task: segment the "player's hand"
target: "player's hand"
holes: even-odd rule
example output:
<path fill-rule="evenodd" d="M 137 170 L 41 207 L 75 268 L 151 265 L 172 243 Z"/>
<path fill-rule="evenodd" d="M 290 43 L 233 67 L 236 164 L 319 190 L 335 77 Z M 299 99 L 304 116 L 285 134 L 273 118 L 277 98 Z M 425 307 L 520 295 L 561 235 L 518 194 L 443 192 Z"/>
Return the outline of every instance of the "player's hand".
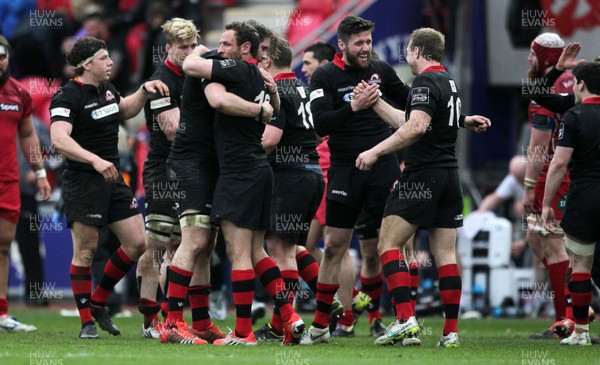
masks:
<path fill-rule="evenodd" d="M 148 93 L 154 94 L 157 92 L 164 96 L 169 96 L 169 89 L 165 83 L 160 80 L 151 80 L 153 81 L 148 81 L 144 83 L 145 89 L 146 89 Z"/>
<path fill-rule="evenodd" d="M 487 118 L 483 116 L 477 115 L 470 116 L 465 116 L 464 127 L 469 130 L 478 133 L 482 133 L 486 131 L 491 125 L 491 121 Z"/>
<path fill-rule="evenodd" d="M 575 60 L 581 48 L 580 42 L 573 42 L 568 44 L 564 49 L 556 65 L 557 70 L 562 71 L 573 68 L 579 64 L 585 62 L 585 59 Z"/>
<path fill-rule="evenodd" d="M 357 85 L 356 85 L 353 91 L 354 96 L 363 92 L 369 85 L 368 83 L 363 80 Z"/>
<path fill-rule="evenodd" d="M 534 210 L 535 194 L 533 189 L 531 190 L 525 190 L 523 197 L 523 207 L 525 214 L 529 214 L 536 213 Z"/>
<path fill-rule="evenodd" d="M 274 110 L 272 106 L 269 101 L 265 101 L 265 102 L 261 104 L 263 108 L 263 112 L 260 121 L 265 124 L 269 123 L 273 115 Z"/>
<path fill-rule="evenodd" d="M 367 86 L 363 91 L 357 94 L 353 93 L 354 97 L 351 103 L 352 112 L 356 112 L 367 109 L 371 107 L 378 101 L 381 94 L 379 90 L 379 84 L 373 84 Z"/>
<path fill-rule="evenodd" d="M 543 206 L 542 209 L 541 220 L 544 227 L 548 232 L 552 232 L 556 230 L 557 226 L 556 227 L 555 215 L 554 210 L 549 206 Z"/>
<path fill-rule="evenodd" d="M 356 160 L 355 165 L 359 170 L 364 171 L 370 170 L 377 161 L 378 159 L 377 153 L 372 149 L 365 151 L 360 154 L 359 155 Z"/>
<path fill-rule="evenodd" d="M 43 201 L 45 201 L 49 199 L 51 194 L 51 187 L 47 179 L 48 178 L 39 178 L 41 179 L 37 179 L 37 185 L 40 196 Z"/>
<path fill-rule="evenodd" d="M 269 94 L 273 94 L 277 92 L 277 85 L 273 78 L 271 74 L 265 70 L 261 68 L 259 68 L 260 71 L 264 81 L 265 87 L 266 87 Z"/>
<path fill-rule="evenodd" d="M 202 44 L 200 44 L 196 46 L 196 48 L 191 53 L 197 56 L 201 56 L 206 53 L 210 51 L 211 50 Z"/>
<path fill-rule="evenodd" d="M 94 161 L 92 165 L 96 171 L 102 175 L 105 181 L 110 182 L 117 182 L 119 174 L 114 164 L 105 160 L 99 158 Z"/>

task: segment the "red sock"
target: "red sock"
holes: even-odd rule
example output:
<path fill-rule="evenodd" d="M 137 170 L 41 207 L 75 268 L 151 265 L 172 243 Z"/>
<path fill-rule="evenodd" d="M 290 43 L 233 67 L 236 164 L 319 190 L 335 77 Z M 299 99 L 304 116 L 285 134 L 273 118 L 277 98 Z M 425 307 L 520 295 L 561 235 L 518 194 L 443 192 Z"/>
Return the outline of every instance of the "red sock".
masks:
<path fill-rule="evenodd" d="M 236 319 L 235 332 L 236 336 L 243 338 L 247 337 L 252 331 L 252 319 L 251 317 L 252 301 L 254 297 L 254 281 L 255 277 L 254 270 L 249 269 L 247 270 L 231 270 L 231 276 L 232 288 L 234 303 L 236 311 Z"/>
<path fill-rule="evenodd" d="M 567 270 L 565 277 L 565 317 L 569 319 L 573 319 L 572 297 L 568 286 L 569 286 L 570 279 L 572 271 L 572 269 L 570 266 Z"/>
<path fill-rule="evenodd" d="M 591 274 L 582 272 L 573 272 L 571 275 L 571 279 L 569 283 L 569 289 L 571 293 L 572 301 L 573 315 L 575 324 L 585 325 L 589 323 L 589 307 L 591 303 L 592 295 L 592 289 Z"/>
<path fill-rule="evenodd" d="M 394 300 L 396 312 L 396 318 L 401 321 L 408 320 L 413 314 L 410 304 L 410 279 L 409 272 L 402 254 L 399 249 L 387 250 L 379 256 L 382 264 L 382 271 L 386 278 L 386 282 L 389 294 Z"/>
<path fill-rule="evenodd" d="M 0 298 L 0 316 L 5 315 L 8 313 L 8 303 L 6 298 Z"/>
<path fill-rule="evenodd" d="M 284 322 L 289 320 L 294 311 L 286 294 L 286 288 L 280 272 L 279 268 L 273 259 L 267 256 L 255 265 L 255 273 L 259 278 L 269 296 L 273 298 L 281 316 L 281 320 Z"/>
<path fill-rule="evenodd" d="M 348 327 L 349 327 L 353 326 L 354 322 L 354 313 L 351 309 L 349 310 L 344 311 L 343 317 L 339 319 L 338 324 Z"/>
<path fill-rule="evenodd" d="M 298 281 L 299 275 L 297 270 L 282 270 L 281 273 L 285 288 L 286 288 L 285 295 L 287 299 L 288 297 L 288 302 L 292 305 L 296 296 L 298 285 Z M 283 324 L 280 313 L 279 308 L 275 307 L 273 311 L 273 314 L 271 322 L 271 327 L 280 333 L 283 333 Z"/>
<path fill-rule="evenodd" d="M 168 298 L 165 298 L 163 302 L 161 304 L 161 311 L 164 318 L 166 320 L 169 311 L 168 308 L 169 307 Z"/>
<path fill-rule="evenodd" d="M 316 286 L 320 267 L 318 262 L 314 258 L 308 251 L 302 251 L 296 255 L 296 260 L 300 277 L 305 281 L 314 294 L 316 294 Z"/>
<path fill-rule="evenodd" d="M 143 314 L 144 318 L 144 325 L 146 329 L 151 325 L 154 320 L 158 321 L 158 311 L 161 309 L 157 302 L 144 298 L 140 298 L 138 307 L 139 311 Z"/>
<path fill-rule="evenodd" d="M 312 325 L 318 328 L 323 329 L 328 327 L 331 307 L 335 294 L 339 288 L 340 284 L 329 284 L 317 282 L 317 292 L 316 294 L 317 306 L 315 314 Z"/>
<path fill-rule="evenodd" d="M 413 314 L 416 314 L 416 306 L 418 291 L 419 282 L 419 278 L 418 263 L 413 261 L 409 266 L 410 278 L 410 303 Z"/>
<path fill-rule="evenodd" d="M 183 322 L 183 312 L 185 300 L 189 289 L 189 284 L 193 275 L 193 272 L 181 269 L 171 264 L 168 269 L 169 271 L 168 279 L 169 277 L 168 297 L 169 309 L 166 321 L 167 326 L 175 327 L 177 322 Z"/>
<path fill-rule="evenodd" d="M 569 266 L 569 259 L 561 262 L 547 265 L 552 292 L 555 294 L 552 298 L 555 310 L 555 321 L 560 321 L 566 316 L 565 307 L 566 303 L 565 292 L 565 275 Z"/>
<path fill-rule="evenodd" d="M 447 335 L 451 332 L 458 332 L 457 325 L 462 289 L 462 284 L 459 270 L 457 264 L 448 264 L 438 268 L 439 274 L 439 287 L 441 299 L 444 308 L 445 316 L 445 322 L 443 330 L 443 335 Z"/>
<path fill-rule="evenodd" d="M 70 274 L 72 289 L 79 313 L 82 325 L 83 326 L 89 323 L 93 323 L 94 319 L 91 315 L 91 291 L 92 287 L 91 274 L 91 267 L 82 267 L 71 264 L 70 267 Z"/>
<path fill-rule="evenodd" d="M 190 306 L 192 314 L 193 328 L 198 331 L 203 331 L 209 328 L 212 324 L 209 311 L 209 306 L 210 284 L 205 285 L 190 286 L 188 293 Z"/>
<path fill-rule="evenodd" d="M 367 278 L 360 275 L 360 280 L 363 292 L 371 298 L 371 302 L 368 307 L 367 311 L 369 318 L 369 324 L 375 319 L 381 320 L 380 305 L 380 300 L 383 288 L 383 277 L 381 273 L 371 278 Z"/>
<path fill-rule="evenodd" d="M 128 257 L 120 246 L 115 253 L 111 257 L 105 266 L 104 273 L 100 279 L 99 282 L 91 296 L 92 305 L 99 307 L 104 307 L 108 298 L 114 287 L 125 275 L 133 265 L 135 262 Z"/>

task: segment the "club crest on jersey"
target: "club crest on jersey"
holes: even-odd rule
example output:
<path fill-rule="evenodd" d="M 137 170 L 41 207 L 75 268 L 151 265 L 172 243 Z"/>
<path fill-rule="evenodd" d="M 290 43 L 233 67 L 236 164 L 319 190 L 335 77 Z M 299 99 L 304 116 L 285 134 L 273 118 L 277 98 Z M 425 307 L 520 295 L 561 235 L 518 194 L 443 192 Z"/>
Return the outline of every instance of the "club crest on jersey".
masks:
<path fill-rule="evenodd" d="M 377 73 L 373 73 L 375 74 L 372 74 L 368 82 L 368 84 L 381 84 L 381 80 L 379 74 Z"/>
<path fill-rule="evenodd" d="M 105 94 L 105 99 L 107 102 L 110 101 L 114 100 L 115 98 L 114 94 L 109 90 L 107 90 Z"/>
<path fill-rule="evenodd" d="M 411 102 L 411 105 L 422 104 L 428 104 L 429 102 L 429 88 L 425 87 L 418 87 L 412 90 Z"/>
<path fill-rule="evenodd" d="M 19 112 L 20 110 L 20 108 L 18 104 L 10 104 L 0 103 L 0 111 L 12 111 Z"/>
<path fill-rule="evenodd" d="M 137 209 L 138 207 L 138 203 L 135 197 L 131 199 L 133 200 L 132 201 L 129 207 L 129 209 Z"/>

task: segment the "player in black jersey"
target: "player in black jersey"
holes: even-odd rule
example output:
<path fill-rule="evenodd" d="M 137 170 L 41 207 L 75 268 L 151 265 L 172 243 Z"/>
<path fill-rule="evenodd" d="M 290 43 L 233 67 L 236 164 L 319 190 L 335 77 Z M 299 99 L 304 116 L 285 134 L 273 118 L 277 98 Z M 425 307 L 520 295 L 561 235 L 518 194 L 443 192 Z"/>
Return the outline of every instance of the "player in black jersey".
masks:
<path fill-rule="evenodd" d="M 455 151 L 458 127 L 463 126 L 481 133 L 491 124 L 487 118 L 479 116 L 463 116 L 459 113 L 461 104 L 456 84 L 440 63 L 444 49 L 444 36 L 438 31 L 428 28 L 421 28 L 413 32 L 406 50 L 408 63 L 416 77 L 412 85 L 406 108 L 406 120 L 393 135 L 371 149 L 360 154 L 356 161 L 356 167 L 364 171 L 372 168 L 380 157 L 405 148 L 405 168 L 388 200 L 381 229 L 378 249 L 389 291 L 395 303 L 398 318 L 375 343 L 381 345 L 393 343 L 419 332 L 419 326 L 410 307 L 410 278 L 401 251 L 404 244 L 420 226 L 428 228 L 432 252 L 439 270 L 440 291 L 445 313 L 445 325 L 439 347 L 459 347 L 457 324 L 461 292 L 461 280 L 455 254 L 456 228 L 462 226 L 462 194 Z M 401 112 L 386 104 L 387 110 L 379 114 L 389 122 L 402 120 Z M 364 92 L 371 96 L 377 95 L 377 91 L 364 86 Z"/>
<path fill-rule="evenodd" d="M 563 116 L 559 131 L 558 145 L 554 153 L 547 177 L 542 207 L 542 220 L 546 229 L 551 230 L 555 228 L 554 213 L 552 206 L 552 201 L 566 173 L 570 160 L 572 165 L 570 172 L 571 182 L 561 226 L 566 234 L 566 246 L 569 252 L 572 270 L 568 286 L 571 293 L 574 320 L 575 324 L 573 333 L 569 337 L 562 340 L 560 344 L 571 345 L 591 345 L 589 333 L 589 320 L 588 311 L 592 296 L 592 284 L 590 272 L 593 266 L 595 245 L 600 238 L 598 223 L 600 216 L 600 165 L 600 126 L 598 122 L 600 118 L 600 62 L 581 63 L 573 69 L 575 84 L 573 88 L 578 105 L 571 109 Z"/>
<path fill-rule="evenodd" d="M 69 64 L 75 67 L 76 78 L 70 80 L 54 96 L 50 106 L 51 118 L 51 136 L 53 146 L 67 158 L 63 181 L 63 196 L 68 225 L 72 231 L 74 250 L 70 271 L 73 288 L 82 323 L 80 338 L 99 338 L 92 318 L 97 320 L 101 328 L 113 335 L 120 335 L 119 331 L 112 323 L 105 308 L 106 301 L 114 286 L 145 251 L 144 234 L 144 224 L 135 199 L 119 173 L 119 157 L 117 149 L 119 123 L 138 114 L 143 107 L 149 93 L 159 93 L 164 96 L 169 96 L 169 90 L 161 80 L 147 81 L 132 95 L 122 99 L 109 80 L 112 63 L 104 42 L 92 37 L 83 37 L 76 41 L 67 57 Z M 121 246 L 109 260 L 93 294 L 91 294 L 91 261 L 98 242 L 98 228 L 107 224 L 121 242 Z"/>
<path fill-rule="evenodd" d="M 168 342 L 201 344 L 225 337 L 211 322 L 207 307 L 210 284 L 210 259 L 215 243 L 216 230 L 211 227 L 209 218 L 218 171 L 212 128 L 215 112 L 209 104 L 205 92 L 221 99 L 219 110 L 229 114 L 250 117 L 257 116 L 258 106 L 226 91 L 223 85 L 188 76 L 182 83 L 183 93 L 179 106 L 178 123 L 172 131 L 176 133 L 167 162 L 167 172 L 171 181 L 166 184 L 168 192 L 174 195 L 182 229 L 182 240 L 173 257 L 168 272 L 168 281 L 169 311 L 164 325 L 161 329 L 161 342 Z M 183 321 L 183 303 L 189 294 L 193 325 L 189 326 Z M 265 122 L 271 117 L 272 109 L 264 111 Z M 174 26 L 177 34 L 182 34 L 181 27 Z"/>
<path fill-rule="evenodd" d="M 268 52 L 268 57 L 260 63 L 273 77 L 276 82 L 281 101 L 280 111 L 276 118 L 272 119 L 266 127 L 262 137 L 262 145 L 267 153 L 274 175 L 273 199 L 271 207 L 270 226 L 266 234 L 266 242 L 269 253 L 279 266 L 285 285 L 285 296 L 292 304 L 295 297 L 300 294 L 299 299 L 304 299 L 304 293 L 298 292 L 298 266 L 296 262 L 296 255 L 304 251 L 309 227 L 322 197 L 324 186 L 322 173 L 318 163 L 319 156 L 316 151 L 316 139 L 308 97 L 308 90 L 305 84 L 301 82 L 291 70 L 292 50 L 288 42 L 281 36 L 273 35 Z M 283 325 L 279 311 L 275 307 L 271 322 L 255 332 L 256 340 L 275 340 L 283 337 Z"/>
<path fill-rule="evenodd" d="M 215 222 L 219 223 L 223 232 L 229 258 L 232 264 L 232 285 L 236 310 L 236 329 L 224 339 L 213 342 L 220 345 L 256 345 L 256 340 L 251 327 L 251 306 L 253 297 L 255 272 L 280 311 L 285 331 L 284 344 L 297 342 L 304 328 L 303 323 L 283 294 L 284 287 L 279 268 L 263 249 L 264 234 L 270 223 L 270 208 L 273 179 L 272 171 L 260 142 L 265 125 L 260 121 L 264 105 L 271 101 L 274 109 L 278 112 L 280 102 L 276 85 L 271 76 L 258 69 L 256 58 L 258 43 L 258 33 L 246 23 L 235 22 L 227 25 L 221 37 L 218 53 L 226 60 L 208 60 L 192 55 L 184 62 L 184 70 L 189 74 L 223 84 L 232 92 L 246 100 L 259 103 L 259 111 L 256 118 L 245 118 L 229 116 L 218 111 L 215 116 L 214 129 L 215 145 L 220 172 L 215 191 L 211 216 Z M 207 97 L 212 106 L 216 107 L 220 101 L 207 92 Z"/>
<path fill-rule="evenodd" d="M 317 287 L 317 300 L 319 304 L 311 328 L 301 343 L 308 345 L 328 341 L 329 335 L 327 328 L 331 303 L 341 280 L 347 279 L 354 283 L 354 276 L 348 275 L 340 276 L 341 263 L 348 249 L 353 229 L 358 216 L 363 207 L 380 222 L 389 190 L 399 174 L 399 165 L 395 156 L 389 156 L 374 171 L 362 172 L 354 167 L 354 161 L 360 152 L 373 146 L 391 135 L 390 127 L 370 108 L 373 102 L 360 95 L 355 99 L 351 90 L 364 79 L 374 87 L 379 86 L 384 96 L 403 106 L 406 102 L 409 89 L 398 77 L 389 64 L 379 60 L 371 59 L 373 22 L 354 16 L 347 16 L 338 26 L 338 47 L 343 51 L 335 55 L 334 61 L 319 68 L 313 73 L 310 83 L 310 102 L 316 130 L 320 136 L 329 136 L 329 146 L 331 153 L 331 166 L 328 173 L 325 244 L 325 252 L 322 259 Z M 351 283 L 346 291 L 340 291 L 338 295 L 341 302 L 346 303 L 352 300 Z"/>

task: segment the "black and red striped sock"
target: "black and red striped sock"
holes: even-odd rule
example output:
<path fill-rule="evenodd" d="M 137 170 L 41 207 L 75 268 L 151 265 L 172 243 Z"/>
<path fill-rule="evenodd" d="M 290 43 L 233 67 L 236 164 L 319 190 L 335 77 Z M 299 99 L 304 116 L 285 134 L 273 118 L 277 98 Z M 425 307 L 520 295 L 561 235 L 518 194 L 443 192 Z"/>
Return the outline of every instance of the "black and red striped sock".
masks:
<path fill-rule="evenodd" d="M 317 292 L 316 294 L 317 306 L 314 318 L 312 324 L 315 327 L 321 329 L 327 328 L 329 324 L 329 318 L 331 310 L 332 303 L 335 295 L 340 286 L 339 284 L 329 284 L 317 282 Z"/>
<path fill-rule="evenodd" d="M 406 321 L 413 315 L 410 304 L 410 279 L 409 272 L 402 254 L 399 249 L 393 249 L 384 252 L 379 256 L 382 264 L 382 271 L 386 278 L 386 282 L 389 294 L 394 300 L 396 312 L 396 318 L 401 321 Z"/>
<path fill-rule="evenodd" d="M 255 267 L 255 274 L 258 276 L 268 295 L 272 297 L 274 301 L 275 307 L 279 309 L 281 320 L 284 322 L 288 321 L 292 315 L 294 311 L 287 296 L 285 284 L 282 278 L 279 268 L 273 259 L 267 256 L 257 263 Z"/>
<path fill-rule="evenodd" d="M 198 331 L 203 331 L 209 328 L 213 324 L 210 317 L 209 306 L 210 284 L 204 285 L 190 286 L 188 292 L 190 307 L 192 314 L 192 327 Z"/>
<path fill-rule="evenodd" d="M 91 272 L 91 267 L 83 267 L 70 264 L 70 276 L 72 289 L 77 306 L 81 321 L 82 327 L 95 321 L 91 315 L 91 291 L 92 287 Z"/>
<path fill-rule="evenodd" d="M 355 317 L 354 313 L 352 309 L 350 309 L 344 311 L 343 316 L 339 319 L 338 324 L 347 327 L 349 327 L 353 326 Z"/>
<path fill-rule="evenodd" d="M 156 301 L 144 298 L 140 298 L 138 307 L 139 311 L 143 314 L 144 318 L 144 327 L 147 328 L 151 325 L 154 320 L 158 321 L 158 314 L 160 307 Z"/>
<path fill-rule="evenodd" d="M 419 282 L 419 278 L 418 263 L 413 261 L 409 266 L 410 280 L 410 303 L 413 314 L 416 314 L 416 306 L 418 291 Z"/>
<path fill-rule="evenodd" d="M 592 289 L 591 274 L 584 272 L 572 272 L 569 284 L 569 289 L 571 293 L 572 302 L 573 318 L 575 324 L 586 325 L 589 323 L 589 308 L 592 298 Z"/>
<path fill-rule="evenodd" d="M 281 273 L 286 290 L 285 295 L 291 305 L 293 305 L 294 299 L 296 296 L 298 285 L 298 281 L 299 275 L 297 270 L 282 270 Z M 271 327 L 280 333 L 283 333 L 283 324 L 280 313 L 279 308 L 275 307 L 273 311 L 273 314 L 271 322 Z"/>
<path fill-rule="evenodd" d="M 169 277 L 168 297 L 169 309 L 167 317 L 165 321 L 166 325 L 174 328 L 178 322 L 183 322 L 183 310 L 193 272 L 181 269 L 171 264 L 168 268 L 169 272 L 168 279 Z"/>
<path fill-rule="evenodd" d="M 383 288 L 383 277 L 381 273 L 379 274 L 371 278 L 367 278 L 361 275 L 360 276 L 360 280 L 362 287 L 362 291 L 366 294 L 371 298 L 371 302 L 367 308 L 367 312 L 369 317 L 369 323 L 372 323 L 375 318 L 381 320 L 380 305 L 380 299 L 382 294 Z"/>
<path fill-rule="evenodd" d="M 443 331 L 443 335 L 447 335 L 451 332 L 458 332 L 458 328 L 457 324 L 461 297 L 462 293 L 462 283 L 459 269 L 457 264 L 448 264 L 438 268 L 439 276 L 439 287 L 442 304 L 444 308 L 445 320 Z"/>
<path fill-rule="evenodd" d="M 296 260 L 300 277 L 304 280 L 316 296 L 317 287 L 316 289 L 319 270 L 320 268 L 319 264 L 314 258 L 308 251 L 302 251 L 296 255 Z"/>
<path fill-rule="evenodd" d="M 252 303 L 254 296 L 254 284 L 255 274 L 253 269 L 249 269 L 247 270 L 231 270 L 231 276 L 232 288 L 234 303 L 236 311 L 236 318 L 235 333 L 237 337 L 246 338 L 252 331 L 252 320 L 251 316 L 252 308 Z"/>
<path fill-rule="evenodd" d="M 569 288 L 569 284 L 571 276 L 572 270 L 571 266 L 570 268 L 569 266 L 565 275 L 565 316 L 566 318 L 573 319 L 573 314 L 572 301 L 571 294 Z"/>
<path fill-rule="evenodd" d="M 555 321 L 561 321 L 566 315 L 565 307 L 566 303 L 565 292 L 565 276 L 570 264 L 569 260 L 565 260 L 557 263 L 547 265 L 549 275 L 549 279 L 551 287 L 551 293 L 553 292 L 552 300 L 555 310 Z"/>
<path fill-rule="evenodd" d="M 115 253 L 111 257 L 108 261 L 104 269 L 104 273 L 100 279 L 98 284 L 92 294 L 91 299 L 92 305 L 98 307 L 104 307 L 109 296 L 113 290 L 115 285 L 121 280 L 134 264 L 135 262 L 128 257 L 120 246 Z"/>

